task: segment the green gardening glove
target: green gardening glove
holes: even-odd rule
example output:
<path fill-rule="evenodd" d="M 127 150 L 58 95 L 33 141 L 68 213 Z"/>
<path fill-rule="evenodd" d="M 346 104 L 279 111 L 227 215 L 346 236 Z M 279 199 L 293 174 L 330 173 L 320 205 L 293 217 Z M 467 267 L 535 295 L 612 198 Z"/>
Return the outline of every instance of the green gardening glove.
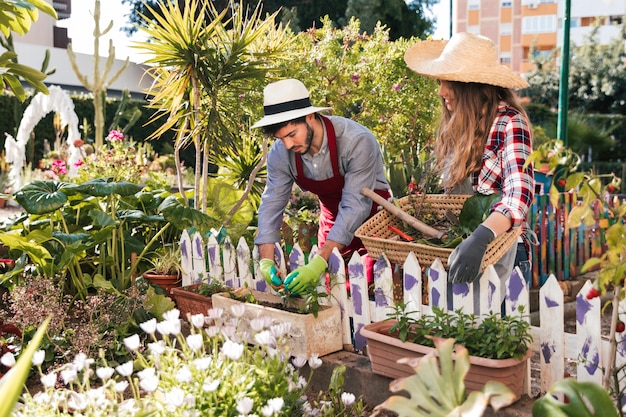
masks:
<path fill-rule="evenodd" d="M 291 293 L 301 294 L 317 286 L 321 275 L 327 268 L 327 262 L 320 256 L 316 254 L 307 265 L 298 268 L 289 274 L 285 280 L 284 285 Z"/>
<path fill-rule="evenodd" d="M 275 266 L 274 261 L 270 259 L 261 259 L 259 263 L 260 267 L 260 272 L 263 277 L 267 283 L 271 287 L 275 290 L 277 290 L 282 287 L 283 283 L 280 277 L 280 273 Z"/>

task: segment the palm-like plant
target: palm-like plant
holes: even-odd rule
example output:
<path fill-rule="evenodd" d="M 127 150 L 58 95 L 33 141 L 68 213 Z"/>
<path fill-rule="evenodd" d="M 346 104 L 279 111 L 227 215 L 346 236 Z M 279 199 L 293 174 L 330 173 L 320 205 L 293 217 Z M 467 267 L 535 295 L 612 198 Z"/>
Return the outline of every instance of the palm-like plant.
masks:
<path fill-rule="evenodd" d="M 269 72 L 278 60 L 287 57 L 286 48 L 290 40 L 288 31 L 275 23 L 276 12 L 262 20 L 260 5 L 250 15 L 241 3 L 219 12 L 209 0 L 186 0 L 183 9 L 170 0 L 160 4 L 160 13 L 152 11 L 156 20 L 142 29 L 150 38 L 139 46 L 153 55 L 146 62 L 155 65 L 152 70 L 155 81 L 150 92 L 153 96 L 150 106 L 159 110 L 151 121 L 161 121 L 161 126 L 154 133 L 155 138 L 173 127 L 178 133 L 175 142 L 175 156 L 179 167 L 179 150 L 192 143 L 196 149 L 195 206 L 206 212 L 207 203 L 205 192 L 208 188 L 209 164 L 210 159 L 219 161 L 223 148 L 239 146 L 235 133 L 244 125 L 248 126 L 250 117 L 240 111 L 242 98 L 257 90 L 266 83 Z M 253 185 L 249 185 L 234 210 L 247 196 Z M 182 190 L 182 174 L 178 171 L 178 186 Z"/>

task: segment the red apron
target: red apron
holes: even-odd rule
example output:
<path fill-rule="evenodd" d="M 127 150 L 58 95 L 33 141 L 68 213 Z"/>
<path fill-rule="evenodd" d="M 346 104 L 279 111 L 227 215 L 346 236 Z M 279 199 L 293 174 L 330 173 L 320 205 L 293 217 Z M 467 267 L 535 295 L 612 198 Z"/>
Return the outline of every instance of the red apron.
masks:
<path fill-rule="evenodd" d="M 301 155 L 295 154 L 296 170 L 296 182 L 303 190 L 311 192 L 317 195 L 320 201 L 320 206 L 321 212 L 319 221 L 318 240 L 318 248 L 323 245 L 330 230 L 334 224 L 337 216 L 341 199 L 344 182 L 344 178 L 341 174 L 339 168 L 339 159 L 337 154 L 336 137 L 334 128 L 329 118 L 321 117 L 326 129 L 330 154 L 333 170 L 333 177 L 325 180 L 317 181 L 304 177 Z M 342 249 L 342 256 L 351 255 L 352 251 L 357 251 L 363 256 L 366 251 L 360 239 L 355 237 L 350 244 Z M 376 193 L 387 199 L 391 197 L 389 190 L 375 190 Z M 378 205 L 373 202 L 369 218 L 377 212 Z"/>

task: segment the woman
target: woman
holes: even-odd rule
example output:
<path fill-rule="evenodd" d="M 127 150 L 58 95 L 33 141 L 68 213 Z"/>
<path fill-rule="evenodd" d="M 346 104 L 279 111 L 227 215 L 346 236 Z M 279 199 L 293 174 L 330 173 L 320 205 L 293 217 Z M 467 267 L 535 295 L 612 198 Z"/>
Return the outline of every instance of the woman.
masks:
<path fill-rule="evenodd" d="M 448 192 L 465 194 L 478 193 L 489 195 L 495 193 L 502 194 L 502 199 L 491 207 L 490 214 L 481 225 L 452 252 L 449 261 L 449 281 L 453 283 L 473 282 L 479 277 L 486 248 L 495 237 L 515 227 L 523 227 L 518 250 L 526 260 L 522 265 L 525 269 L 526 281 L 530 280 L 529 244 L 526 217 L 533 200 L 534 186 L 532 166 L 523 166 L 532 151 L 530 122 L 513 89 L 528 87 L 527 81 L 499 63 L 496 47 L 490 39 L 480 35 L 468 33 L 457 33 L 448 41 L 421 41 L 406 51 L 405 62 L 414 72 L 439 80 L 439 93 L 443 108 L 435 145 L 436 166 L 441 174 L 442 184 Z M 514 246 L 494 266 L 502 280 L 508 279 L 513 269 L 518 248 Z"/>

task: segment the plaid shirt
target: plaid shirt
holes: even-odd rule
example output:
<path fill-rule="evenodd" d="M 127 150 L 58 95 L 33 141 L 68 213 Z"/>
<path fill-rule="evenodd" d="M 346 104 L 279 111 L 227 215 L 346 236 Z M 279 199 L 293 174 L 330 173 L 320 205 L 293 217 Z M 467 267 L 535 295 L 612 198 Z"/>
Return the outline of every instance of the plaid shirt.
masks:
<path fill-rule="evenodd" d="M 526 234 L 529 230 L 526 221 L 527 214 L 533 202 L 534 194 L 534 179 L 532 165 L 524 168 L 525 163 L 532 151 L 530 126 L 523 115 L 513 108 L 509 107 L 504 103 L 500 103 L 497 116 L 490 131 L 483 156 L 483 161 L 481 169 L 473 175 L 473 187 L 476 192 L 489 195 L 495 192 L 502 194 L 502 199 L 492 207 L 492 211 L 498 211 L 510 218 L 514 227 L 523 227 L 522 236 L 528 248 L 528 242 Z"/>

